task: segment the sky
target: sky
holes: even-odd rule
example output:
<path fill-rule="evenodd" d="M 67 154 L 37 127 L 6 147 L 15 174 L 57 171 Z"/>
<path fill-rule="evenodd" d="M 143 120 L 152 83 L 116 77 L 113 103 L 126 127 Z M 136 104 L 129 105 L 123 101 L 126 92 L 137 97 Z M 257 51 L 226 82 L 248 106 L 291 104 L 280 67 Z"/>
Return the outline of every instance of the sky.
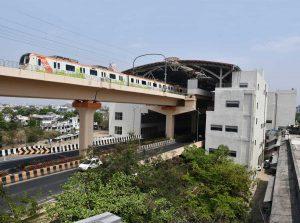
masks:
<path fill-rule="evenodd" d="M 28 52 L 34 52 L 46 55 L 58 55 L 78 59 L 81 63 L 108 65 L 112 62 L 116 64 L 119 70 L 124 70 L 132 67 L 132 62 L 135 56 L 146 53 L 161 53 L 169 57 L 173 56 L 185 59 L 211 60 L 236 64 L 243 70 L 263 69 L 271 90 L 296 88 L 298 92 L 298 104 L 300 104 L 300 71 L 298 67 L 300 60 L 300 0 L 294 0 L 178 0 L 79 0 L 66 1 L 58 0 L 44 1 L 36 0 L 14 0 L 6 1 L 2 0 L 0 10 L 0 59 L 18 61 L 21 55 Z M 41 104 L 60 104 L 66 101 L 5 98 L 0 98 L 0 103 Z M 160 60 L 157 56 L 140 59 L 137 64 L 142 64 Z"/>

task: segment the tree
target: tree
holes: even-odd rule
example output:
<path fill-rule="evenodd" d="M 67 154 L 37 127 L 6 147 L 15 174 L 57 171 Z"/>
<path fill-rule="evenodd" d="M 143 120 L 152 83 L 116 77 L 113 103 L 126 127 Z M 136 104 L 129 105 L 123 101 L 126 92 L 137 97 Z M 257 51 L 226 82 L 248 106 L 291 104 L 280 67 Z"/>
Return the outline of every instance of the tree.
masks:
<path fill-rule="evenodd" d="M 212 154 L 206 155 L 204 149 L 193 146 L 187 148 L 181 157 L 166 161 L 158 160 L 156 162 L 144 165 L 139 164 L 136 152 L 136 144 L 132 143 L 123 145 L 109 155 L 102 158 L 104 164 L 98 168 L 82 173 L 75 174 L 64 187 L 63 193 L 57 196 L 57 203 L 52 204 L 47 210 L 50 217 L 58 222 L 70 222 L 85 218 L 108 211 L 121 216 L 123 221 L 130 223 L 148 222 L 153 223 L 174 222 L 245 222 L 249 209 L 250 186 L 251 182 L 249 173 L 246 168 L 233 162 L 229 156 L 229 148 L 222 146 Z"/>
<path fill-rule="evenodd" d="M 100 126 L 101 126 L 101 125 L 103 121 L 103 115 L 99 112 L 95 112 L 94 115 L 94 122 L 97 122 L 97 125 Z"/>
<path fill-rule="evenodd" d="M 38 204 L 34 198 L 31 198 L 26 195 L 23 196 L 18 198 L 12 197 L 7 194 L 4 189 L 2 185 L 0 185 L 0 197 L 4 205 L 8 207 L 8 211 L 4 209 L 0 209 L 0 222 L 3 223 L 24 223 L 29 222 L 25 219 L 28 217 L 32 217 L 36 216 L 38 208 Z"/>
<path fill-rule="evenodd" d="M 69 111 L 65 113 L 63 119 L 66 120 L 71 119 L 69 118 L 76 117 L 78 115 L 76 111 L 77 110 L 73 111 Z"/>

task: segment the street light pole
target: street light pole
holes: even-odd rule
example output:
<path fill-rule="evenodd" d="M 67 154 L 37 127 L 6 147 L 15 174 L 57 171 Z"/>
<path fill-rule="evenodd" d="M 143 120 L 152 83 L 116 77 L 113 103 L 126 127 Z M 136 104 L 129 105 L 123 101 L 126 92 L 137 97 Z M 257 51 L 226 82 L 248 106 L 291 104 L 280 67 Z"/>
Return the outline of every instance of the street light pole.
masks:
<path fill-rule="evenodd" d="M 164 71 L 164 81 L 166 84 L 167 78 L 167 60 L 165 55 L 158 53 L 150 53 L 146 54 L 143 54 L 136 57 L 135 58 L 133 61 L 132 73 L 134 76 L 135 71 L 134 73 L 135 69 L 135 61 L 139 58 L 146 56 L 152 55 L 161 56 L 163 57 L 165 62 Z"/>

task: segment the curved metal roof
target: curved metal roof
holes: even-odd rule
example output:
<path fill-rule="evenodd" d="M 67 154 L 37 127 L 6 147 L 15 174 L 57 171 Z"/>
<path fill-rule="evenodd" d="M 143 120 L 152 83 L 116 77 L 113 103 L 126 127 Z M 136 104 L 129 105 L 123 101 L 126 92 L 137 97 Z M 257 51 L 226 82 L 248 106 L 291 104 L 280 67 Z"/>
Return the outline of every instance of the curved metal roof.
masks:
<path fill-rule="evenodd" d="M 222 83 L 231 83 L 231 76 L 232 72 L 241 70 L 237 65 L 233 64 L 212 61 L 198 60 L 182 60 L 172 57 L 174 58 L 167 58 L 166 61 L 151 63 L 143 65 L 123 71 L 123 73 L 151 78 L 160 80 L 164 80 L 164 69 L 167 64 L 167 83 L 179 85 L 186 87 L 187 85 L 187 80 L 193 78 L 197 78 L 199 81 L 199 85 L 201 85 L 208 90 L 213 90 L 218 83 L 220 82 L 220 78 L 222 78 Z"/>

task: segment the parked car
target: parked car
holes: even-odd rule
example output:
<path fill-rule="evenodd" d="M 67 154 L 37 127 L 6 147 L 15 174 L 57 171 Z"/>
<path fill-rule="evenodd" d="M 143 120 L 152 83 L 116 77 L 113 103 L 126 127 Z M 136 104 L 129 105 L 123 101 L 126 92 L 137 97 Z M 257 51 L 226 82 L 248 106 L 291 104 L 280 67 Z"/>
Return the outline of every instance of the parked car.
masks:
<path fill-rule="evenodd" d="M 93 169 L 99 167 L 102 163 L 102 162 L 99 158 L 95 157 L 92 157 L 94 158 L 84 160 L 82 163 L 81 162 L 78 168 L 80 169 L 78 170 L 85 171 L 89 169 Z"/>

